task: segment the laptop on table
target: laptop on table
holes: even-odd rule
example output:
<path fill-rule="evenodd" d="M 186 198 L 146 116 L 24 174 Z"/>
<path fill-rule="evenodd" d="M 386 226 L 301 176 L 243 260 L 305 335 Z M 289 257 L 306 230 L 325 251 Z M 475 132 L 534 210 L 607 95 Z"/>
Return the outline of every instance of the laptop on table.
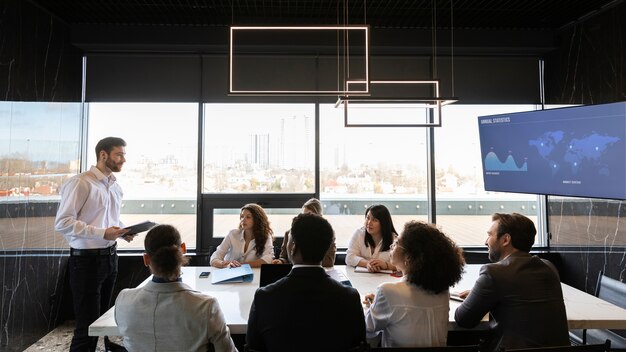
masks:
<path fill-rule="evenodd" d="M 286 276 L 291 270 L 293 264 L 262 264 L 260 270 L 260 287 L 264 287 L 277 281 Z"/>

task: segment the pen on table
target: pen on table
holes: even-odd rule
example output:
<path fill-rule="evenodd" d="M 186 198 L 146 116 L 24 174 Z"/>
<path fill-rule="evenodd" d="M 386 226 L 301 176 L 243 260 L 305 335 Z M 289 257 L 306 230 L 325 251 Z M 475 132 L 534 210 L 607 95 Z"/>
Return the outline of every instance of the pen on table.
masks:
<path fill-rule="evenodd" d="M 364 302 L 367 307 L 368 307 L 373 303 L 374 299 L 373 295 L 369 294 L 364 297 L 365 301 Z"/>

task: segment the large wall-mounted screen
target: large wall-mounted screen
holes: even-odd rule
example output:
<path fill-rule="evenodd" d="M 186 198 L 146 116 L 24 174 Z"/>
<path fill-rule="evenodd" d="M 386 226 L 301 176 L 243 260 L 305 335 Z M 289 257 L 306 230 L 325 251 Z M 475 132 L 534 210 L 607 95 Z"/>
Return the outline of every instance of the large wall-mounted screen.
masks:
<path fill-rule="evenodd" d="M 478 116 L 479 131 L 485 190 L 494 191 L 615 199 L 626 199 L 626 102 L 486 116 Z"/>

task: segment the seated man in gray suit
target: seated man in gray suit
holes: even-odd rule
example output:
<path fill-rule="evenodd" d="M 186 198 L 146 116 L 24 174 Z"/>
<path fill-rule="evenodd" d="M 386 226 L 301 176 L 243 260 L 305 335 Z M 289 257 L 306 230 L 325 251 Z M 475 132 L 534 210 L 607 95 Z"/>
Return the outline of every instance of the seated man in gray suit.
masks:
<path fill-rule="evenodd" d="M 551 263 L 529 254 L 536 232 L 533 222 L 525 216 L 516 213 L 508 214 L 495 213 L 492 217 L 492 224 L 488 232 L 486 243 L 489 253 L 489 258 L 493 263 L 484 265 L 480 270 L 480 275 L 472 290 L 465 293 L 466 299 L 454 314 L 458 326 L 470 328 L 476 326 L 486 313 L 490 313 L 492 318 L 493 338 L 489 342 L 487 349 L 510 348 L 525 348 L 569 345 L 567 321 L 560 282 L 557 270 Z"/>
<path fill-rule="evenodd" d="M 321 265 L 324 256 L 334 239 L 334 231 L 326 219 L 314 214 L 301 214 L 294 218 L 291 228 L 291 237 L 287 248 L 290 261 L 294 264 L 290 273 L 279 281 L 258 289 L 256 292 L 249 316 L 246 340 L 246 351 L 269 351 L 273 352 L 288 351 L 347 351 L 356 350 L 364 346 L 365 336 L 365 322 L 359 294 L 354 288 L 345 286 L 330 277 Z"/>

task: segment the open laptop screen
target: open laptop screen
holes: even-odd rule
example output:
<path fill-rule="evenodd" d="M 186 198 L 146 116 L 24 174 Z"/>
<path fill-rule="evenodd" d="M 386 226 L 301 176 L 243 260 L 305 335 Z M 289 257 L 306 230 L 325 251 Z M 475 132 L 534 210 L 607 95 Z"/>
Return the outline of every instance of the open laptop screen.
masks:
<path fill-rule="evenodd" d="M 260 288 L 275 282 L 284 277 L 291 271 L 292 264 L 262 264 L 260 270 Z"/>

